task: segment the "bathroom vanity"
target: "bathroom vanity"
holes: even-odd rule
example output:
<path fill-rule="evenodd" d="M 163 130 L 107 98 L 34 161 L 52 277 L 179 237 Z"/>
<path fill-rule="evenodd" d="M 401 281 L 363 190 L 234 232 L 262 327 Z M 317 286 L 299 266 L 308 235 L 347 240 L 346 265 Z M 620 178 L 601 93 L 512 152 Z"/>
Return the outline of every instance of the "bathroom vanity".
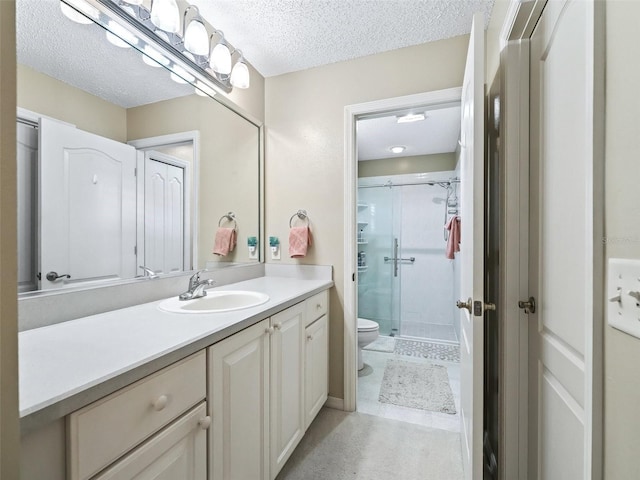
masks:
<path fill-rule="evenodd" d="M 158 309 L 158 301 L 26 331 L 20 334 L 21 386 L 21 411 L 23 434 L 23 479 L 125 479 L 151 471 L 182 479 L 274 479 L 327 399 L 328 377 L 328 290 L 332 285 L 330 278 L 308 279 L 265 276 L 209 290 L 244 290 L 266 293 L 270 300 L 258 306 L 221 313 L 171 313 Z"/>

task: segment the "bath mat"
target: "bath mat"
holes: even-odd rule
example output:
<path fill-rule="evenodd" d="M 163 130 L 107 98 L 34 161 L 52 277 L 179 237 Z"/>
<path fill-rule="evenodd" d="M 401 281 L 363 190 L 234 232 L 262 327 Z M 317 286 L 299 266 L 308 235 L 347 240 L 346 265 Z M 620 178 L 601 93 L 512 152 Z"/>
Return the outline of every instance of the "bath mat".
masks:
<path fill-rule="evenodd" d="M 379 336 L 375 341 L 363 348 L 365 350 L 376 351 L 381 352 L 392 353 L 394 352 L 396 339 L 392 337 L 383 336 Z"/>
<path fill-rule="evenodd" d="M 446 367 L 439 365 L 421 364 L 395 359 L 389 359 L 385 369 L 379 395 L 380 402 L 413 408 L 451 414 L 456 414 L 456 409 Z"/>
<path fill-rule="evenodd" d="M 396 339 L 394 353 L 402 355 L 428 359 L 455 362 L 460 362 L 460 352 L 459 345 L 400 339 Z"/>

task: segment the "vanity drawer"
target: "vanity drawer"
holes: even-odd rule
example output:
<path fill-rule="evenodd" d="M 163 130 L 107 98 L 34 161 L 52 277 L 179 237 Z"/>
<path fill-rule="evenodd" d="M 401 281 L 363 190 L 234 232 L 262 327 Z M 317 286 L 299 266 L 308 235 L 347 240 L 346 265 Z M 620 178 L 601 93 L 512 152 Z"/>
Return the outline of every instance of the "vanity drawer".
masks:
<path fill-rule="evenodd" d="M 206 394 L 206 353 L 202 351 L 162 370 L 69 415 L 67 423 L 69 448 L 68 453 L 70 480 L 83 480 L 89 478 L 158 430 L 204 399 Z"/>
<path fill-rule="evenodd" d="M 310 325 L 314 321 L 323 315 L 327 313 L 328 305 L 328 289 L 311 297 L 306 300 L 306 313 L 305 326 Z"/>

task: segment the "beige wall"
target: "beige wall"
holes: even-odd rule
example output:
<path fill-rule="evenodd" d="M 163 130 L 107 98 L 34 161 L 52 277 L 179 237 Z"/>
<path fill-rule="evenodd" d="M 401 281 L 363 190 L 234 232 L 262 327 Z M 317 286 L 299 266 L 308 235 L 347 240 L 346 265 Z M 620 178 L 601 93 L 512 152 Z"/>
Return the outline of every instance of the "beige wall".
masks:
<path fill-rule="evenodd" d="M 207 261 L 222 262 L 248 262 L 247 236 L 259 236 L 259 209 L 258 128 L 220 104 L 208 98 L 193 95 L 129 109 L 127 113 L 128 135 L 130 140 L 193 130 L 200 131 L 199 219 L 198 250 L 198 266 L 203 269 Z M 219 257 L 212 254 L 213 241 L 220 217 L 230 211 L 236 214 L 238 229 L 238 246 L 229 256 Z"/>
<path fill-rule="evenodd" d="M 640 98 L 637 93 L 640 82 L 640 57 L 636 48 L 638 27 L 640 23 L 640 2 L 632 1 L 606 0 L 606 140 L 605 164 L 606 172 L 606 257 L 640 259 L 640 163 L 637 156 L 640 151 Z M 605 325 L 605 479 L 623 479 L 640 478 L 640 457 L 636 443 L 640 437 L 640 384 L 637 380 L 640 361 L 640 340 Z"/>
<path fill-rule="evenodd" d="M 15 121 L 16 103 L 15 36 L 15 0 L 2 0 L 0 4 L 0 82 L 0 170 L 0 251 L 0 340 L 0 479 L 19 479 L 18 367 L 17 348 L 17 286 L 16 213 L 16 125 Z"/>
<path fill-rule="evenodd" d="M 120 107 L 72 86 L 20 64 L 17 72 L 18 84 L 18 106 L 40 114 L 73 124 L 80 129 L 94 133 L 121 142 L 125 142 L 127 137 L 126 109 Z"/>
<path fill-rule="evenodd" d="M 335 286 L 331 291 L 330 360 L 330 395 L 343 398 L 343 291 L 344 208 L 343 197 L 344 171 L 344 106 L 380 99 L 461 86 L 469 36 L 461 36 L 446 40 L 398 50 L 266 79 L 265 100 L 267 134 L 266 143 L 266 235 L 279 237 L 283 246 L 283 263 L 297 263 L 333 265 Z M 297 261 L 287 257 L 289 217 L 298 209 L 306 209 L 310 217 L 315 242 L 306 258 Z"/>
<path fill-rule="evenodd" d="M 358 177 L 365 177 L 406 174 L 446 171 L 455 170 L 456 166 L 456 153 L 449 153 L 426 155 L 420 155 L 404 157 L 398 157 L 375 160 L 362 161 L 358 162 Z"/>

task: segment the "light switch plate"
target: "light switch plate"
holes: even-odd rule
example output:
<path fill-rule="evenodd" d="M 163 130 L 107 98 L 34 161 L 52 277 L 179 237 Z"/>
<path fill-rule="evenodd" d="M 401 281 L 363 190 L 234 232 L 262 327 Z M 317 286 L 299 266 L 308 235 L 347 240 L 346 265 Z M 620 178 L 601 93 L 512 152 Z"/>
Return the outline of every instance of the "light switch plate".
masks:
<path fill-rule="evenodd" d="M 607 302 L 607 314 L 608 324 L 617 329 L 636 337 L 640 339 L 640 260 L 622 259 L 611 258 L 608 263 Z"/>

